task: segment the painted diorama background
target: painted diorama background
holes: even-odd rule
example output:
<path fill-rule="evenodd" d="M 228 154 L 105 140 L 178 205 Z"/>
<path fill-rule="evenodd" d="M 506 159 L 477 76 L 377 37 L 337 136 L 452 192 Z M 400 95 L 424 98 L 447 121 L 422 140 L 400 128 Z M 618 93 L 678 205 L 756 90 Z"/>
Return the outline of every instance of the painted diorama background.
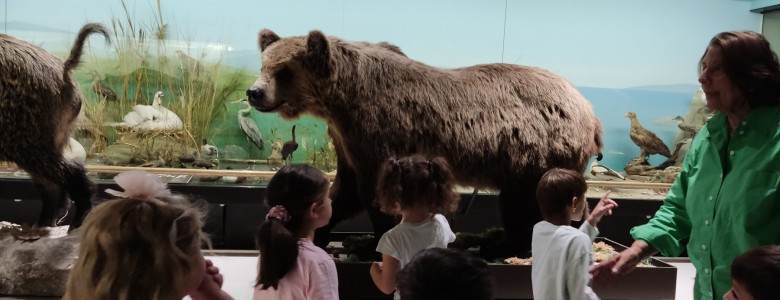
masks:
<path fill-rule="evenodd" d="M 219 62 L 234 72 L 242 72 L 244 83 L 225 100 L 232 101 L 242 97 L 261 69 L 256 37 L 261 28 L 270 28 L 281 36 L 302 35 L 313 29 L 349 40 L 376 42 L 385 41 L 398 45 L 410 58 L 438 67 L 452 68 L 478 64 L 501 62 L 534 66 L 551 70 L 569 79 L 593 105 L 604 126 L 604 164 L 619 170 L 640 151 L 629 139 L 630 121 L 623 116 L 630 111 L 636 112 L 642 125 L 658 134 L 671 148 L 678 130 L 672 117 L 686 114 L 697 89 L 697 64 L 710 38 L 719 32 L 733 30 L 761 31 L 761 14 L 750 12 L 750 1 L 716 0 L 688 0 L 626 1 L 622 0 L 570 1 L 559 0 L 529 1 L 458 1 L 454 0 L 402 1 L 347 0 L 335 1 L 281 1 L 235 0 L 231 1 L 165 0 L 156 1 L 125 1 L 126 11 L 119 0 L 34 0 L 0 0 L 3 33 L 28 41 L 64 57 L 80 27 L 86 22 L 100 22 L 110 26 L 112 19 L 131 17 L 140 27 L 151 28 L 159 17 L 167 24 L 166 56 L 178 50 L 209 63 Z M 263 114 L 254 110 L 250 113 L 266 139 L 265 151 L 252 151 L 254 159 L 269 156 L 272 135 L 282 140 L 290 140 L 290 128 L 296 123 L 299 143 L 303 140 L 321 146 L 327 143 L 325 122 L 312 118 L 290 121 L 281 120 L 276 114 Z M 236 121 L 237 104 L 225 104 L 219 118 L 212 121 L 210 140 L 221 149 L 235 143 L 247 150 L 251 149 Z M 84 66 L 78 70 L 85 95 L 93 100 L 89 63 L 116 56 L 112 49 L 95 38 L 90 40 L 91 47 Z M 295 162 L 307 161 L 308 156 L 295 153 Z M 650 162 L 657 165 L 664 157 L 652 157 Z M 148 100 L 156 90 L 145 90 Z"/>

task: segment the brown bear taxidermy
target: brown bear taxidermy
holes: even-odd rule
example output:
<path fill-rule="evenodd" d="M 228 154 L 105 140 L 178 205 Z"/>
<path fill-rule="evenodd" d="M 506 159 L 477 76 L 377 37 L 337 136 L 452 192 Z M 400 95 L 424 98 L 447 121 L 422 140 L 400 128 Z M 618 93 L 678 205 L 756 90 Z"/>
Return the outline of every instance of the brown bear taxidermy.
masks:
<path fill-rule="evenodd" d="M 535 198 L 535 191 L 541 175 L 550 168 L 559 167 L 584 172 L 589 158 L 601 151 L 601 124 L 594 114 L 591 104 L 564 78 L 539 68 L 507 64 L 487 64 L 454 69 L 435 68 L 409 58 L 396 46 L 386 43 L 351 42 L 312 31 L 306 36 L 281 38 L 269 30 L 262 30 L 258 37 L 262 58 L 262 73 L 247 93 L 251 105 L 262 112 L 275 112 L 285 119 L 294 119 L 305 113 L 326 120 L 337 155 L 337 174 L 332 188 L 333 214 L 330 224 L 317 232 L 316 243 L 321 246 L 327 244 L 331 227 L 367 208 L 377 239 L 395 224 L 394 218 L 383 214 L 373 205 L 378 170 L 386 159 L 417 153 L 431 157 L 442 156 L 451 164 L 459 185 L 500 190 L 500 208 L 506 239 L 495 255 L 518 255 L 530 249 L 532 228 L 541 218 Z"/>
<path fill-rule="evenodd" d="M 59 218 L 65 214 L 72 200 L 76 207 L 74 217 L 69 229 L 77 228 L 90 208 L 93 191 L 93 184 L 80 164 L 65 159 L 62 153 L 63 148 L 68 145 L 70 132 L 73 128 L 83 102 L 83 98 L 78 85 L 70 73 L 79 65 L 84 43 L 91 33 L 100 33 L 109 42 L 109 32 L 103 25 L 91 23 L 86 25 L 79 31 L 69 56 L 64 62 L 41 48 L 0 33 L 0 160 L 13 162 L 29 173 L 37 189 L 41 193 L 42 209 L 36 226 L 54 226 Z"/>

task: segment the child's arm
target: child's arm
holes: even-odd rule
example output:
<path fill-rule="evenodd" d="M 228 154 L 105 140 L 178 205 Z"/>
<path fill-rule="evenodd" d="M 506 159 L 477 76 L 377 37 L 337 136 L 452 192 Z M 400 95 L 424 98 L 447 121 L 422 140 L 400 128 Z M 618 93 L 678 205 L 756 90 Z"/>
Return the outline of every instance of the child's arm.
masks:
<path fill-rule="evenodd" d="M 590 214 L 587 218 L 587 222 L 591 224 L 593 227 L 597 227 L 597 225 L 600 221 L 603 216 L 612 214 L 612 209 L 618 206 L 616 202 L 608 197 L 611 193 L 609 190 L 600 200 L 598 203 L 590 213 Z"/>
<path fill-rule="evenodd" d="M 383 254 L 383 262 L 375 262 L 371 265 L 370 274 L 375 284 L 383 293 L 388 294 L 392 293 L 396 287 L 396 276 L 400 269 L 400 262 L 395 258 L 389 255 Z"/>
<path fill-rule="evenodd" d="M 569 294 L 569 299 L 575 300 L 580 299 L 584 300 L 589 299 L 599 299 L 598 297 L 589 285 L 591 277 L 589 273 L 590 265 L 592 260 L 591 255 L 591 242 L 589 238 L 585 236 L 580 236 L 574 239 L 567 255 L 567 260 L 566 265 L 570 266 L 566 272 L 566 289 Z"/>

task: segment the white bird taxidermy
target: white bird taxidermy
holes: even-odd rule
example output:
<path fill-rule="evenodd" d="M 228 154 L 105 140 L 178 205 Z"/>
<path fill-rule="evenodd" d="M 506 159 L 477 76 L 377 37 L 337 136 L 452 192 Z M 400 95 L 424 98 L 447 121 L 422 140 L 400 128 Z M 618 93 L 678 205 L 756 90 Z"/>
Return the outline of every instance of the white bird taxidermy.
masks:
<path fill-rule="evenodd" d="M 217 147 L 213 145 L 208 143 L 207 139 L 203 139 L 201 149 L 201 156 L 205 158 L 209 158 L 210 159 L 219 157 L 219 151 Z"/>
<path fill-rule="evenodd" d="M 85 163 L 87 154 L 84 147 L 76 140 L 72 138 L 69 138 L 69 143 L 63 148 L 62 152 L 64 157 L 69 160 L 83 164 Z"/>
<path fill-rule="evenodd" d="M 152 105 L 135 105 L 132 111 L 127 113 L 123 118 L 123 122 L 109 124 L 113 126 L 129 127 L 134 129 L 143 131 L 156 130 L 166 130 L 183 129 L 183 123 L 177 115 L 163 106 L 162 105 L 162 98 L 165 96 L 161 90 L 155 93 Z"/>
<path fill-rule="evenodd" d="M 598 161 L 594 160 L 591 164 L 591 174 L 597 177 L 604 176 L 622 179 L 623 180 L 625 180 L 625 177 L 621 174 L 606 166 L 599 163 Z"/>

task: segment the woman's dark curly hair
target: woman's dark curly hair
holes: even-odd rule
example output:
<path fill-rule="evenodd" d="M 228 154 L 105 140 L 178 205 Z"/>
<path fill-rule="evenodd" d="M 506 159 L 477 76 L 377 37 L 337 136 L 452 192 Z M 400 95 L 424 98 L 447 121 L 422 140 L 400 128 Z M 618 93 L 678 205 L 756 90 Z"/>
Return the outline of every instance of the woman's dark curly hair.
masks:
<path fill-rule="evenodd" d="M 391 158 L 386 161 L 380 171 L 376 192 L 377 196 L 375 202 L 383 212 L 390 214 L 398 214 L 399 210 L 419 206 L 425 207 L 433 213 L 447 213 L 452 212 L 458 207 L 460 196 L 454 189 L 454 177 L 447 161 L 441 157 L 430 159 L 418 154 L 401 158 Z"/>

